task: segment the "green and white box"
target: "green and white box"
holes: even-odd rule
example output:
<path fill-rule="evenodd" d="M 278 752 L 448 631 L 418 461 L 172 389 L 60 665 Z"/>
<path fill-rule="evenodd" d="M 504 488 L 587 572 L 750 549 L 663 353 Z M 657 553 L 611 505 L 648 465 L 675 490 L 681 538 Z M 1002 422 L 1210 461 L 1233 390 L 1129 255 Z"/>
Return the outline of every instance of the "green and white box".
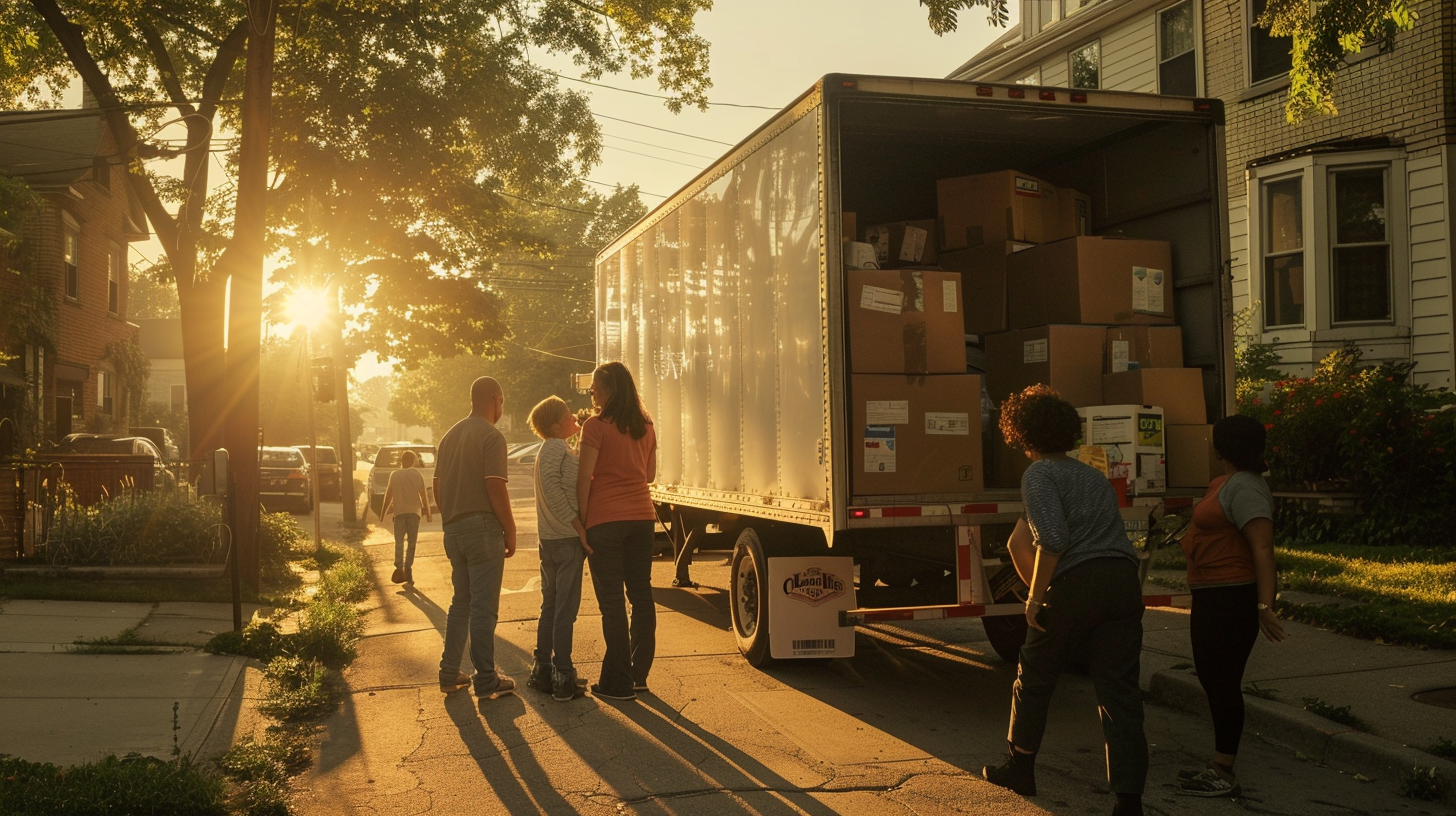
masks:
<path fill-rule="evenodd" d="M 1166 492 L 1166 452 L 1163 409 L 1155 406 L 1129 405 L 1104 405 L 1077 409 L 1084 422 L 1084 439 L 1087 445 L 1095 445 L 1105 451 L 1109 478 L 1126 477 L 1131 496 L 1159 494 Z"/>

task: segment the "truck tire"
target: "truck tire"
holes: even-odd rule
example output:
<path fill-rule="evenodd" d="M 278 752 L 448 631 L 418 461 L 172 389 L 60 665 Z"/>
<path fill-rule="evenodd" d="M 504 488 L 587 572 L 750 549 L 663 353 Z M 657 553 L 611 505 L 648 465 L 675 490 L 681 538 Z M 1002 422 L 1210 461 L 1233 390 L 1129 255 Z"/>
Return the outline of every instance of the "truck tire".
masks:
<path fill-rule="evenodd" d="M 767 565 L 759 537 L 754 529 L 746 527 L 738 537 L 732 556 L 730 576 L 730 608 L 733 630 L 739 650 L 753 667 L 761 667 L 771 662 L 769 645 Z"/>
<path fill-rule="evenodd" d="M 1018 663 L 1020 650 L 1026 639 L 1029 628 L 1024 615 L 1008 615 L 981 617 L 982 622 L 992 648 L 1002 660 L 1014 664 Z M 996 603 L 1021 603 L 1024 599 L 1012 592 L 996 598 Z"/>

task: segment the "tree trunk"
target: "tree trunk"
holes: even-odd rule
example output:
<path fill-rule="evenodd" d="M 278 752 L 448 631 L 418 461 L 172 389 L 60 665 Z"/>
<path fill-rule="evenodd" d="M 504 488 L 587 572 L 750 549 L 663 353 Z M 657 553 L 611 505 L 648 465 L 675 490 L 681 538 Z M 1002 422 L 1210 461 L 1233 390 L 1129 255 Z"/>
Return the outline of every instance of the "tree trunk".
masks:
<path fill-rule="evenodd" d="M 189 430 L 188 439 L 190 458 L 194 460 L 209 460 L 214 450 L 224 446 L 223 430 L 227 413 L 226 362 L 224 354 L 224 327 L 225 287 L 221 281 L 203 281 L 184 286 L 180 281 L 192 278 L 189 273 L 185 278 L 179 274 L 180 321 L 182 330 Z"/>

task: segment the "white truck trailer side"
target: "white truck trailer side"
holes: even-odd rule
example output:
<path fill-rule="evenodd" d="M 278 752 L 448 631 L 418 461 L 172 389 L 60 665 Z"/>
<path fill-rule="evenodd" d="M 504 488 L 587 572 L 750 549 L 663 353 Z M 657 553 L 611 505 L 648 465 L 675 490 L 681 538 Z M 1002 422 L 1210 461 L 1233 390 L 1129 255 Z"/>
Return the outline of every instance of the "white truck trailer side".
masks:
<path fill-rule="evenodd" d="M 1012 661 L 1026 631 L 1005 551 L 1006 533 L 1021 513 L 1018 490 L 880 497 L 852 491 L 853 429 L 846 284 L 841 252 L 843 212 L 855 212 L 863 225 L 935 210 L 936 179 L 1011 169 L 1092 194 L 1094 233 L 1172 242 L 1174 304 L 1183 336 L 1184 366 L 1202 369 L 1208 422 L 1233 409 L 1232 329 L 1221 104 L 1215 100 L 889 77 L 828 75 L 605 248 L 596 258 L 598 359 L 623 361 L 634 373 L 657 430 L 659 461 L 653 499 L 676 547 L 724 538 L 734 543 L 731 608 L 740 649 L 751 662 L 852 654 L 855 623 L 982 615 L 994 648 Z M 1123 513 L 1132 530 L 1166 507 L 1191 503 L 1187 492 L 1141 500 Z"/>

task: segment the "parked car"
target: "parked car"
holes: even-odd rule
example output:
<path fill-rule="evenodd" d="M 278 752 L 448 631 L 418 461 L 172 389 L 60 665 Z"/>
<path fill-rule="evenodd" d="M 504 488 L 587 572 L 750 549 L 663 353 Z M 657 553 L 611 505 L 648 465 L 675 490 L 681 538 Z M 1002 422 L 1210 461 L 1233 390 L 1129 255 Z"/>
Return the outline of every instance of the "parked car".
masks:
<path fill-rule="evenodd" d="M 376 516 L 382 512 L 383 497 L 387 487 L 390 473 L 401 468 L 400 459 L 404 451 L 411 450 L 417 454 L 418 460 L 415 467 L 421 471 L 433 511 L 439 508 L 433 492 L 433 482 L 436 459 L 436 449 L 433 445 L 401 442 L 382 445 L 374 457 L 368 476 L 369 506 Z"/>
<path fill-rule="evenodd" d="M 543 442 L 538 441 L 523 445 L 508 453 L 507 458 L 508 474 L 512 476 L 531 476 L 536 460 Z"/>
<path fill-rule="evenodd" d="M 313 510 L 311 475 L 310 467 L 302 451 L 296 447 L 261 447 L 259 451 L 259 500 L 266 506 L 271 504 L 285 506 L 297 513 L 307 513 Z"/>
<path fill-rule="evenodd" d="M 129 431 L 131 435 L 144 437 L 152 442 L 162 454 L 165 460 L 169 462 L 175 462 L 181 459 L 180 450 L 170 430 L 163 427 L 132 427 Z"/>
<path fill-rule="evenodd" d="M 176 478 L 167 467 L 163 455 L 151 440 L 140 436 L 124 436 L 88 433 L 74 433 L 66 436 L 59 442 L 58 453 L 147 456 L 152 459 L 154 471 L 153 487 L 169 489 L 176 486 Z"/>
<path fill-rule="evenodd" d="M 297 445 L 309 464 L 312 472 L 319 481 L 319 495 L 321 501 L 340 501 L 342 496 L 343 470 L 334 447 L 318 445 L 316 458 L 308 445 Z"/>

